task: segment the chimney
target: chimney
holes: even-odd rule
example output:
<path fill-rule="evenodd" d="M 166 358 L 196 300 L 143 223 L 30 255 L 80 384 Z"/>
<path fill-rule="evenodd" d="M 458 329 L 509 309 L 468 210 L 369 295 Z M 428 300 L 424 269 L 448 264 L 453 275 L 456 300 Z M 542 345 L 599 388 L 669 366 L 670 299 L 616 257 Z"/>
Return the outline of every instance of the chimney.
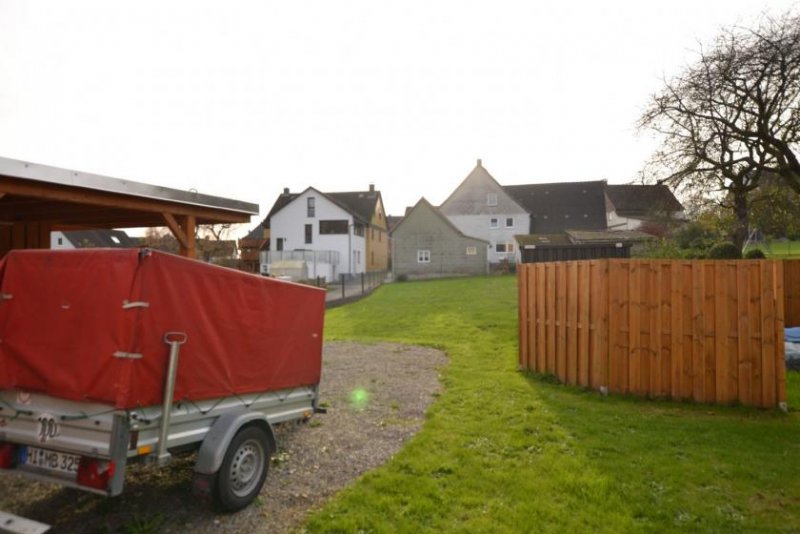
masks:
<path fill-rule="evenodd" d="M 369 186 L 369 192 L 375 192 L 375 185 L 374 183 L 370 183 Z"/>
<path fill-rule="evenodd" d="M 482 167 L 482 159 L 478 158 L 480 159 L 477 159 L 477 167 Z"/>
<path fill-rule="evenodd" d="M 290 189 L 287 187 L 286 186 L 283 190 L 283 194 L 286 195 L 288 195 L 290 193 Z"/>

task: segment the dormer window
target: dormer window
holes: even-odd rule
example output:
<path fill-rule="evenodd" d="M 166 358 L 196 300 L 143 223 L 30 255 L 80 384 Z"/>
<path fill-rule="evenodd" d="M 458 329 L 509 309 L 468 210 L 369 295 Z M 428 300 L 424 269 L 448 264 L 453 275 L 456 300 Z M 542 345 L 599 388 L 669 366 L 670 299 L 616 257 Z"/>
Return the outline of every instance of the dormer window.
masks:
<path fill-rule="evenodd" d="M 488 193 L 486 197 L 487 199 L 487 205 L 490 206 L 497 206 L 498 204 L 497 194 L 495 193 Z"/>
<path fill-rule="evenodd" d="M 315 197 L 308 197 L 307 200 L 307 217 L 311 218 L 315 217 Z"/>

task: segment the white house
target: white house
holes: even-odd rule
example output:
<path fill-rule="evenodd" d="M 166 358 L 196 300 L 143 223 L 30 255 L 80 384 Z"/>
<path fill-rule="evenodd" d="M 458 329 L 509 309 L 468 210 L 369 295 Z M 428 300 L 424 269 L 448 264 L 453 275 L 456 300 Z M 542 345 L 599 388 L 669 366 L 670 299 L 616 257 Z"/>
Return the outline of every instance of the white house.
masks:
<path fill-rule="evenodd" d="M 268 273 L 277 274 L 283 267 L 292 271 L 292 277 L 307 278 L 321 277 L 331 281 L 342 274 L 354 275 L 373 270 L 385 270 L 388 257 L 388 239 L 385 214 L 380 193 L 371 185 L 369 191 L 346 193 L 323 193 L 311 187 L 298 194 L 290 193 L 287 188 L 276 202 L 265 222 L 270 227 L 269 250 L 265 254 Z"/>
<path fill-rule="evenodd" d="M 519 203 L 515 201 L 486 170 L 479 159 L 475 168 L 443 203 L 439 209 L 464 235 L 484 240 L 489 242 L 488 259 L 489 263 L 498 263 L 502 261 L 516 262 L 518 258 L 515 235 L 528 233 L 530 222 L 530 215 Z"/>
<path fill-rule="evenodd" d="M 614 230 L 638 230 L 648 223 L 659 224 L 672 220 L 685 220 L 685 213 L 683 207 L 668 187 L 662 184 L 654 185 L 631 184 L 613 185 L 609 184 L 605 189 L 607 221 L 608 228 Z"/>

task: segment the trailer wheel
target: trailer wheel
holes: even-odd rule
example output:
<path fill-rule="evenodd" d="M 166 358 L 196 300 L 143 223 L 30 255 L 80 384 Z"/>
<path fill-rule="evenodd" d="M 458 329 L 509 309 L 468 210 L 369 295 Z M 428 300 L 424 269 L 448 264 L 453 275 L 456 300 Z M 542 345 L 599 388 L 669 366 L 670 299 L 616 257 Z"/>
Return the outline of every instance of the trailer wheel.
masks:
<path fill-rule="evenodd" d="M 213 486 L 213 499 L 215 507 L 222 511 L 229 512 L 237 511 L 249 505 L 260 492 L 266 478 L 271 454 L 268 437 L 265 431 L 256 426 L 249 426 L 242 429 L 235 435 L 228 448 L 220 468 L 216 474 Z"/>

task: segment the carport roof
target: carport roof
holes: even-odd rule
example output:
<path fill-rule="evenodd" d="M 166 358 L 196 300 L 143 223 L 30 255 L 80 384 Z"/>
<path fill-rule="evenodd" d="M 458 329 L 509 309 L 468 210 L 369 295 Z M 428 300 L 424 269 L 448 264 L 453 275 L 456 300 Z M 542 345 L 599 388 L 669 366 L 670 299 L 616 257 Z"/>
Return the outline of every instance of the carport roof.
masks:
<path fill-rule="evenodd" d="M 116 228 L 166 225 L 164 213 L 174 216 L 195 216 L 197 224 L 245 222 L 258 213 L 258 205 L 251 203 L 94 174 L 0 157 L 0 223 L 50 223 L 54 229 L 87 228 Z"/>

